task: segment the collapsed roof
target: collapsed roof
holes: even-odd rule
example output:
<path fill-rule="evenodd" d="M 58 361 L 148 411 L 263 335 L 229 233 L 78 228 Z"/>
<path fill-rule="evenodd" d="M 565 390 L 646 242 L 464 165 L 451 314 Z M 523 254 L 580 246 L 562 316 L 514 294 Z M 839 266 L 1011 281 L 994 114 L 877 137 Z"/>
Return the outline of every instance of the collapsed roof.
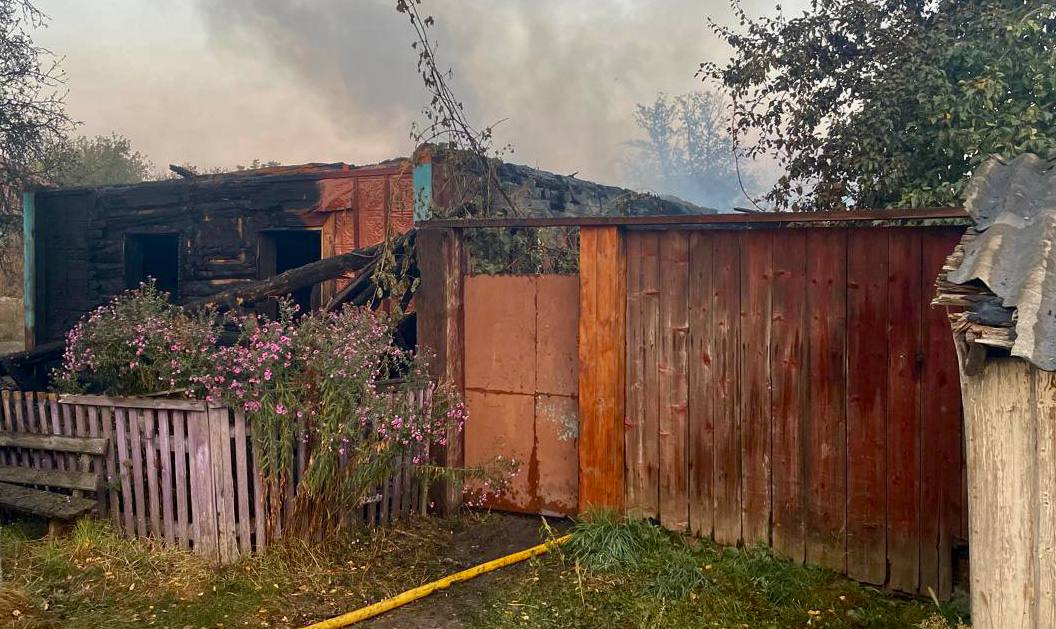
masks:
<path fill-rule="evenodd" d="M 966 232 L 961 243 L 950 257 L 937 284 L 940 291 L 934 303 L 951 306 L 965 306 L 965 310 L 951 315 L 954 331 L 970 343 L 1006 350 L 1049 372 L 1056 370 L 1056 208 L 1056 162 L 1026 153 L 1009 162 L 993 156 L 974 174 L 965 191 L 965 207 L 976 224 Z"/>
<path fill-rule="evenodd" d="M 427 151 L 433 163 L 441 165 L 447 184 L 446 193 L 434 189 L 433 196 L 446 198 L 445 209 L 452 212 L 451 219 L 466 213 L 476 217 L 513 215 L 532 218 L 553 217 L 672 215 L 714 214 L 717 210 L 700 206 L 670 195 L 658 195 L 597 183 L 579 178 L 575 174 L 563 175 L 492 158 L 486 161 L 468 151 L 423 144 L 416 152 L 416 160 Z"/>

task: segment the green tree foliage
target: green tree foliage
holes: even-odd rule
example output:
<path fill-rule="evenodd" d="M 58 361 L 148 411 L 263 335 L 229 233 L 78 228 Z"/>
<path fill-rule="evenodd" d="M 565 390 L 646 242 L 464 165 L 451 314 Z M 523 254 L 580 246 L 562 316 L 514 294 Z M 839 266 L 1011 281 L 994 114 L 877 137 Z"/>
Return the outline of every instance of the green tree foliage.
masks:
<path fill-rule="evenodd" d="M 82 136 L 55 145 L 49 157 L 50 166 L 48 174 L 51 181 L 59 186 L 92 186 L 139 183 L 149 178 L 153 167 L 150 161 L 142 154 L 134 149 L 129 138 L 113 133 L 108 136 L 102 135 L 91 137 Z"/>
<path fill-rule="evenodd" d="M 37 175 L 32 166 L 43 162 L 50 146 L 64 135 L 71 125 L 63 104 L 64 94 L 61 90 L 64 77 L 56 59 L 46 50 L 33 43 L 29 32 L 44 25 L 46 18 L 29 0 L 0 0 L 0 238 L 19 224 L 20 198 L 17 191 Z"/>
<path fill-rule="evenodd" d="M 733 0 L 739 23 L 736 28 L 712 24 L 713 29 L 734 51 L 728 63 L 702 63 L 701 75 L 722 87 L 734 103 L 731 130 L 749 157 L 768 155 L 777 158 L 787 171 L 766 197 L 778 207 L 808 210 L 847 207 L 920 206 L 958 204 L 965 181 L 975 167 L 992 154 L 1012 156 L 1026 151 L 1056 158 L 1056 48 L 1053 43 L 1056 15 L 1053 5 L 1029 0 L 816 0 L 807 11 L 797 17 L 748 18 L 739 0 Z"/>
<path fill-rule="evenodd" d="M 731 137 L 728 133 L 721 96 L 708 92 L 694 92 L 671 98 L 661 92 L 651 104 L 638 104 L 634 119 L 647 138 L 630 142 L 631 155 L 626 167 L 635 184 L 662 193 L 673 194 L 693 202 L 716 208 L 729 208 L 745 198 L 740 183 L 748 190 L 755 186 L 755 180 L 746 173 L 739 178 Z"/>

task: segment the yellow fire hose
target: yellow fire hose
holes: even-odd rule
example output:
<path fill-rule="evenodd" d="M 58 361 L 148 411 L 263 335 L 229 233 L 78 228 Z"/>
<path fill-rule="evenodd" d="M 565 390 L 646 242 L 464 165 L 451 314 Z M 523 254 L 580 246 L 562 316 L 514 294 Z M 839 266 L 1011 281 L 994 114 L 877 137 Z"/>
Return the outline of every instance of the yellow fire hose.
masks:
<path fill-rule="evenodd" d="M 494 570 L 514 564 L 545 553 L 554 547 L 566 543 L 571 537 L 570 534 L 553 540 L 473 567 L 421 586 L 406 591 L 396 596 L 348 613 L 310 625 L 305 629 L 338 629 L 368 619 L 427 596 L 438 590 L 446 589 L 453 584 L 469 580 Z"/>

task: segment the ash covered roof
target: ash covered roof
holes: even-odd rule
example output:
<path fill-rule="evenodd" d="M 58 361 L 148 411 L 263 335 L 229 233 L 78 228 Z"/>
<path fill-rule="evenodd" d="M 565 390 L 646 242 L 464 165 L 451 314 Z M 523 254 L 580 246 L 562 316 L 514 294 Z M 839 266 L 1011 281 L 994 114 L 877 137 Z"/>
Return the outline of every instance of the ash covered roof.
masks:
<path fill-rule="evenodd" d="M 690 214 L 717 213 L 714 209 L 699 206 L 670 195 L 659 196 L 593 182 L 568 175 L 561 175 L 526 166 L 501 162 L 496 168 L 496 175 L 515 199 L 515 203 L 529 216 L 550 216 L 554 215 L 579 216 L 676 214 Z"/>
<path fill-rule="evenodd" d="M 1024 154 L 1009 162 L 993 156 L 973 176 L 966 189 L 965 207 L 975 223 L 948 261 L 944 280 L 940 277 L 937 303 L 968 306 L 965 313 L 953 317 L 955 331 L 970 333 L 969 340 L 992 346 L 1001 347 L 1045 370 L 1056 371 L 1056 167 L 1056 163 L 1031 154 Z"/>
<path fill-rule="evenodd" d="M 669 195 L 661 196 L 598 183 L 579 178 L 575 174 L 563 175 L 492 158 L 487 160 L 487 167 L 494 175 L 487 173 L 481 159 L 467 151 L 424 144 L 416 154 L 429 150 L 435 163 L 443 163 L 448 176 L 448 190 L 440 195 L 451 201 L 452 218 L 459 217 L 462 201 L 473 206 L 472 213 L 476 216 L 518 216 L 531 218 L 713 214 L 718 212 Z M 495 190 L 496 184 L 501 185 L 502 193 Z"/>

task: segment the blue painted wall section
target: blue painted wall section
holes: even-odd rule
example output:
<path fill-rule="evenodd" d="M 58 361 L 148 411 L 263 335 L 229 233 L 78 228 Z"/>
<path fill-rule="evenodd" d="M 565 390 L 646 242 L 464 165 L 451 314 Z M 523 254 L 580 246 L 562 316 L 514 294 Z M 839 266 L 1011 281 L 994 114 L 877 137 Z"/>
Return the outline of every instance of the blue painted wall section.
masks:
<path fill-rule="evenodd" d="M 25 344 L 26 349 L 32 349 L 35 344 L 35 331 L 36 323 L 35 318 L 36 274 L 35 211 L 35 198 L 33 192 L 24 192 L 22 202 L 23 228 L 24 260 L 23 294 L 24 314 Z"/>
<path fill-rule="evenodd" d="M 423 161 L 425 162 L 415 164 L 413 171 L 414 205 L 414 223 L 431 219 L 432 190 L 432 165 L 431 161 Z"/>

